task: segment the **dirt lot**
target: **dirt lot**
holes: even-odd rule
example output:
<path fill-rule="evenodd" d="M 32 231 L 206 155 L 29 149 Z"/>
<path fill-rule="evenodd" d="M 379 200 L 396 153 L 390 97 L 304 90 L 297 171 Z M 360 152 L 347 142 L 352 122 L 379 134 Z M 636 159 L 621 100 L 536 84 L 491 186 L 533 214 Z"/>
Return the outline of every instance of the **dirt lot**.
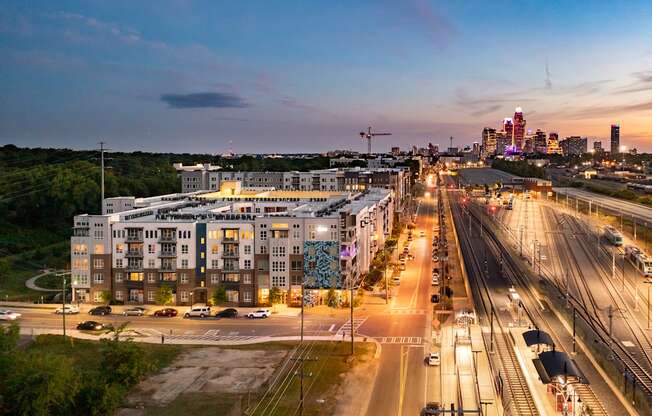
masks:
<path fill-rule="evenodd" d="M 288 349 L 233 349 L 214 347 L 191 348 L 181 354 L 175 362 L 160 373 L 141 382 L 135 391 L 127 398 L 128 408 L 121 411 L 119 415 L 143 415 L 147 413 L 170 414 L 165 411 L 157 412 L 156 408 L 163 409 L 182 395 L 192 396 L 199 393 L 208 397 L 217 395 L 234 400 L 230 403 L 226 399 L 224 404 L 227 409 L 241 395 L 257 392 L 267 381 L 288 354 Z"/>

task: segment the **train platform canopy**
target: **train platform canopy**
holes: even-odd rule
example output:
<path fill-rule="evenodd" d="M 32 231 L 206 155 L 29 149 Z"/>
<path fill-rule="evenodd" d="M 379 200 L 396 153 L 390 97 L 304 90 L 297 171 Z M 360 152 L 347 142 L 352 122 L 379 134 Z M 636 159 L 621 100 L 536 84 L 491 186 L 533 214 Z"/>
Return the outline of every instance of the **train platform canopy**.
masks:
<path fill-rule="evenodd" d="M 541 344 L 546 345 L 552 347 L 554 343 L 551 337 L 547 332 L 538 329 L 523 332 L 522 335 L 525 341 L 525 342 L 528 347 Z"/>
<path fill-rule="evenodd" d="M 533 362 L 540 378 L 545 385 L 553 382 L 558 383 L 574 383 L 589 384 L 587 379 L 583 374 L 575 362 L 570 357 L 567 353 L 553 350 L 540 353 L 537 359 L 533 359 Z"/>

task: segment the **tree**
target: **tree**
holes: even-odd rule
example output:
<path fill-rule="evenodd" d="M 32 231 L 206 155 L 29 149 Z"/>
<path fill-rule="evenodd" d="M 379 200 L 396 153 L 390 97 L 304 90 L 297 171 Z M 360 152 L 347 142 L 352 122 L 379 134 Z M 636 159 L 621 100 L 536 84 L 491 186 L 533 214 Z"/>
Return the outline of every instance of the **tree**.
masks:
<path fill-rule="evenodd" d="M 272 305 L 282 303 L 282 294 L 279 288 L 277 287 L 272 287 L 270 290 L 269 294 L 269 298 L 270 302 Z"/>
<path fill-rule="evenodd" d="M 328 291 L 326 295 L 326 302 L 327 306 L 334 308 L 338 307 L 338 302 L 337 295 L 334 288 L 332 286 Z"/>
<path fill-rule="evenodd" d="M 79 379 L 74 370 L 71 359 L 58 355 L 47 353 L 32 354 L 25 353 L 16 355 L 16 359 L 12 363 L 6 383 L 6 390 L 5 405 L 8 410 L 8 414 L 45 416 L 55 414 L 71 414 L 77 392 L 79 388 Z"/>
<path fill-rule="evenodd" d="M 156 303 L 161 305 L 166 306 L 172 303 L 173 299 L 173 295 L 172 288 L 166 284 L 162 284 L 158 289 L 155 295 L 155 299 Z"/>
<path fill-rule="evenodd" d="M 228 299 L 225 287 L 220 285 L 213 291 L 212 296 L 212 300 L 214 305 L 218 305 L 226 303 Z"/>
<path fill-rule="evenodd" d="M 101 301 L 108 304 L 110 303 L 112 299 L 112 295 L 110 291 L 106 290 L 101 292 L 100 297 Z"/>

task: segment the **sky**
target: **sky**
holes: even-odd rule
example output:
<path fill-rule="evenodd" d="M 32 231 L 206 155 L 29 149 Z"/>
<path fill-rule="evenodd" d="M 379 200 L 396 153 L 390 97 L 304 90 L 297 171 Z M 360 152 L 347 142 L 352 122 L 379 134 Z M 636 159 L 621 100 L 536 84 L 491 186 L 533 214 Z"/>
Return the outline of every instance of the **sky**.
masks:
<path fill-rule="evenodd" d="M 101 139 L 114 150 L 199 153 L 320 152 L 335 149 L 367 150 L 358 132 L 368 127 L 393 134 L 377 138 L 373 149 L 387 150 L 392 146 L 448 145 L 450 135 L 457 146 L 478 141 L 484 126 L 499 128 L 501 118 L 512 116 L 516 106 L 523 108 L 528 128 L 559 132 L 560 137 L 579 135 L 599 140 L 607 147 L 611 123 L 621 124 L 621 144 L 652 152 L 652 1 L 429 1 L 425 0 L 323 1 L 274 1 L 108 0 L 60 1 L 4 0 L 0 4 L 0 144 L 12 143 L 21 146 L 95 148 Z"/>

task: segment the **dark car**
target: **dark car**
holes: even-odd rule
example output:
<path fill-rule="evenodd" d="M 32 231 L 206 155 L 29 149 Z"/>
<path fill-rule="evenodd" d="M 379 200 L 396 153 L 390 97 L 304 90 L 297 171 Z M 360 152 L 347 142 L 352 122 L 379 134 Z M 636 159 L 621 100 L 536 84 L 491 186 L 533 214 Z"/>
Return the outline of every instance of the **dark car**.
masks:
<path fill-rule="evenodd" d="M 101 323 L 94 321 L 83 321 L 78 324 L 77 327 L 78 330 L 100 330 L 104 329 L 104 325 Z"/>
<path fill-rule="evenodd" d="M 112 310 L 110 306 L 99 306 L 91 309 L 89 312 L 90 315 L 100 315 L 102 316 L 110 314 Z"/>
<path fill-rule="evenodd" d="M 232 308 L 228 308 L 219 312 L 214 316 L 217 318 L 235 318 L 238 316 L 238 312 L 236 309 Z"/>
<path fill-rule="evenodd" d="M 178 315 L 178 311 L 176 309 L 170 308 L 163 308 L 165 309 L 161 309 L 154 312 L 154 316 L 157 317 L 174 317 Z"/>

